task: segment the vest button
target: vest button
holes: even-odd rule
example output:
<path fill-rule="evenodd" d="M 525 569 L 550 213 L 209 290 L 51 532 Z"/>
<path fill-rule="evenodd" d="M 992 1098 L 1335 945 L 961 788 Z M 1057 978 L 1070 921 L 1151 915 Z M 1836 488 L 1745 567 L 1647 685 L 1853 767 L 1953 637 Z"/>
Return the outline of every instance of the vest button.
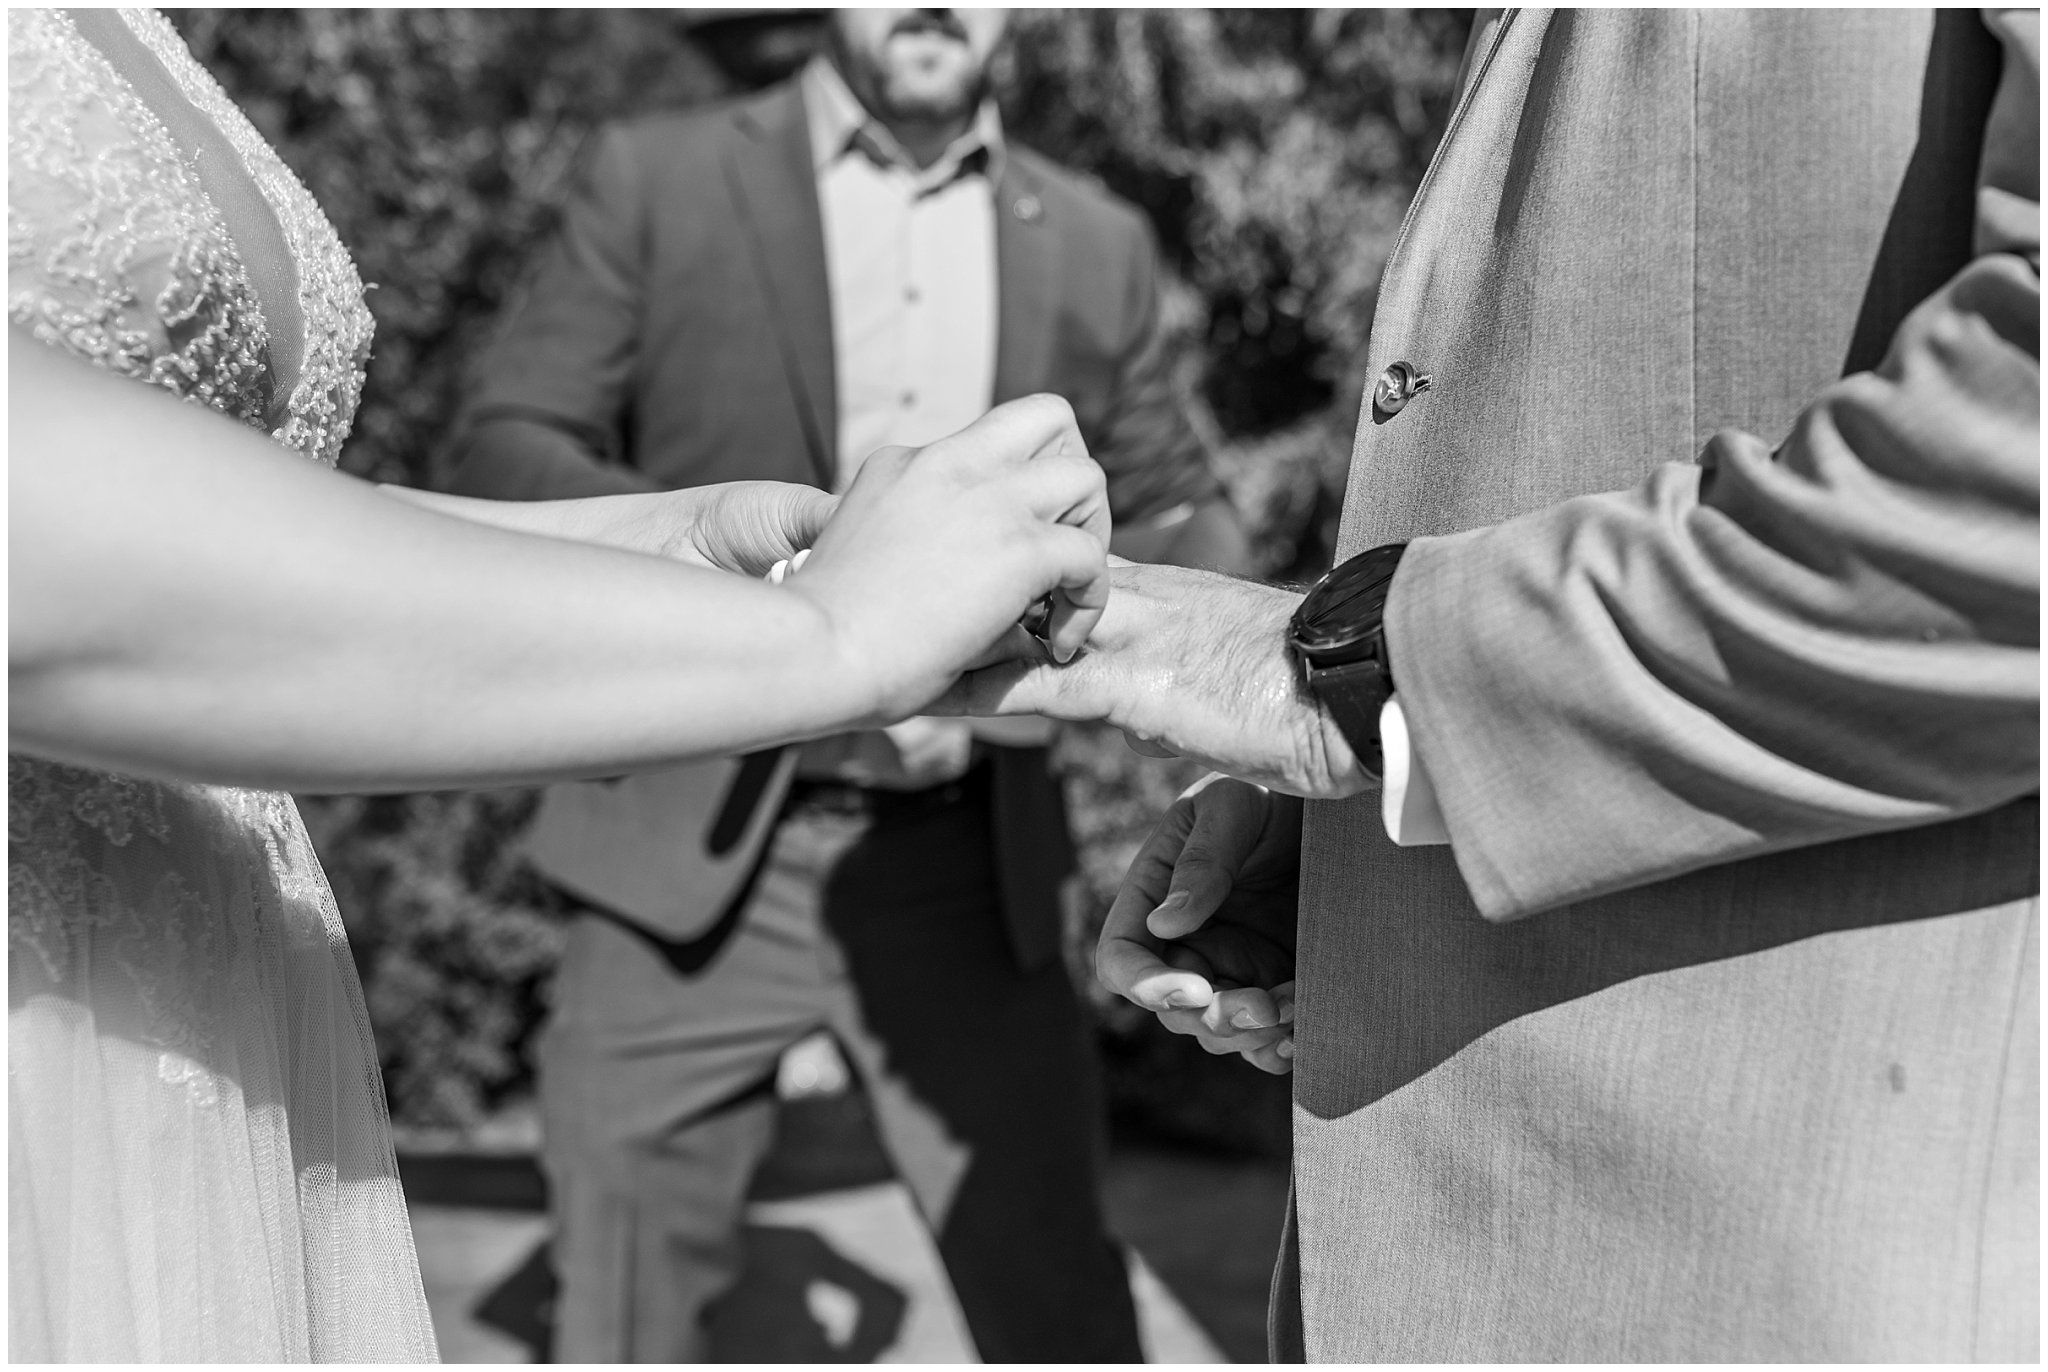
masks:
<path fill-rule="evenodd" d="M 1431 387 L 1431 377 L 1404 360 L 1391 363 L 1381 374 L 1374 385 L 1373 400 L 1375 419 L 1381 422 L 1400 412 L 1413 397 Z"/>

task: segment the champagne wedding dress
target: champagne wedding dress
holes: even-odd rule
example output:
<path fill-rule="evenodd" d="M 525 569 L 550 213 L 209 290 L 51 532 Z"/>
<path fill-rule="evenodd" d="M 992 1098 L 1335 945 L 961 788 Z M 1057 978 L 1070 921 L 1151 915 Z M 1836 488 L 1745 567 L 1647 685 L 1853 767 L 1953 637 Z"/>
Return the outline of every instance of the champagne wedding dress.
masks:
<path fill-rule="evenodd" d="M 372 1034 L 334 903 L 291 799 L 281 794 L 157 783 L 12 756 L 9 763 L 9 1355 L 14 1361 L 424 1361 L 436 1353 L 390 1141 Z M 371 327 L 353 264 L 314 201 L 155 13 L 14 12 L 9 15 L 9 321 L 44 343 L 272 434 L 282 461 L 334 462 L 359 394 Z"/>

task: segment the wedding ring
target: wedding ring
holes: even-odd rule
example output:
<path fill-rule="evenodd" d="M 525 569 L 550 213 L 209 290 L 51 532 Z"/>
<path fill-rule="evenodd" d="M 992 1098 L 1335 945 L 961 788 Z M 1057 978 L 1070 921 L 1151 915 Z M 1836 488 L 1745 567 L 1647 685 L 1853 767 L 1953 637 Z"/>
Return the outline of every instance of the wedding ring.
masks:
<path fill-rule="evenodd" d="M 1022 627 L 1034 636 L 1042 639 L 1046 637 L 1053 608 L 1053 596 L 1049 593 L 1031 607 L 1019 621 Z"/>

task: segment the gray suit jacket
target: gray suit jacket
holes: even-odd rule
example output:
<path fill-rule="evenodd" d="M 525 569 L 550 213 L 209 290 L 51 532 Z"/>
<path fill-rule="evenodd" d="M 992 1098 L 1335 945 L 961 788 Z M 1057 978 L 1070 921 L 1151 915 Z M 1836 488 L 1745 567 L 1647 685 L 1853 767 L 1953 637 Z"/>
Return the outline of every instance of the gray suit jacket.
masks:
<path fill-rule="evenodd" d="M 1296 1089 L 1299 1314 L 1309 1357 L 1342 1360 L 1935 1360 L 2038 1357 L 2038 16 L 1988 28 L 1968 12 L 1529 11 L 1486 28 L 1460 105 L 1386 272 L 1370 367 L 1412 361 L 1434 384 L 1397 414 L 1360 420 L 1340 553 L 1412 539 L 1387 609 L 1395 681 L 1454 838 L 1451 848 L 1396 849 L 1381 831 L 1376 797 L 1311 807 L 1305 844 Z M 1293 1275 L 1283 1262 L 1275 1335 L 1286 1344 Z"/>
<path fill-rule="evenodd" d="M 833 485 L 838 438 L 830 297 L 813 159 L 799 85 L 787 82 L 722 105 L 608 124 L 594 136 L 554 236 L 479 363 L 440 476 L 448 490 L 498 499 L 557 499 L 761 479 Z M 1051 390 L 1069 399 L 1120 522 L 1141 521 L 1217 494 L 1220 485 L 1173 393 L 1159 310 L 1157 249 L 1139 212 L 1091 182 L 1011 144 L 995 185 L 999 301 L 994 400 Z M 716 957 L 754 879 L 794 766 L 757 754 L 751 769 L 739 759 L 711 760 L 666 773 L 549 788 L 530 832 L 529 856 L 557 883 L 647 932 L 679 971 L 694 974 Z M 1040 749 L 993 748 L 998 869 L 1006 929 L 1020 965 L 1035 969 L 1060 955 L 1060 885 L 1074 861 L 1059 784 Z"/>

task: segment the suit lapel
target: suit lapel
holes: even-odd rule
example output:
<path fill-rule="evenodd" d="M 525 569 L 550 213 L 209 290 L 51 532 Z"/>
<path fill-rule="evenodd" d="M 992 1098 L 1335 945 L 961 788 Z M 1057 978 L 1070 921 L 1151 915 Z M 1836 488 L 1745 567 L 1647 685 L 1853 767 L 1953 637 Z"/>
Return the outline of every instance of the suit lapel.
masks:
<path fill-rule="evenodd" d="M 815 176 L 800 92 L 793 82 L 766 100 L 744 106 L 734 114 L 740 137 L 726 147 L 725 172 L 735 206 L 745 226 L 753 262 L 798 410 L 816 479 L 827 490 L 835 485 L 837 465 L 837 418 L 829 286 Z"/>
<path fill-rule="evenodd" d="M 1007 157 L 996 190 L 996 239 L 998 263 L 998 337 L 993 400 L 1000 403 L 1045 389 L 1049 380 L 1060 271 L 1060 237 L 1038 177 L 1013 154 Z"/>

